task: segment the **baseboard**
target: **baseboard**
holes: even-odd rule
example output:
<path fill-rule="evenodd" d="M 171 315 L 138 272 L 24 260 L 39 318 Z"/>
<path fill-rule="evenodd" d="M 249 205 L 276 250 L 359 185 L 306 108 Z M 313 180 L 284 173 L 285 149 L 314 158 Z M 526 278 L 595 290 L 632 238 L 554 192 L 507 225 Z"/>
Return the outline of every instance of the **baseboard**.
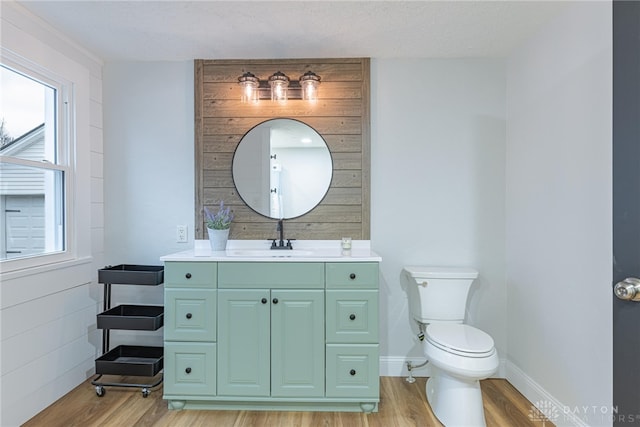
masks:
<path fill-rule="evenodd" d="M 535 381 L 527 375 L 517 366 L 510 361 L 506 361 L 506 379 L 533 404 L 528 416 L 534 421 L 542 421 L 545 416 L 558 427 L 563 426 L 569 426 L 586 427 L 589 425 L 577 415 L 575 411 L 564 405 Z M 601 425 L 597 423 L 593 425 Z"/>
<path fill-rule="evenodd" d="M 380 357 L 380 376 L 403 377 L 408 376 L 407 362 L 411 361 L 412 365 L 415 366 L 424 363 L 425 359 L 416 358 L 398 357 L 389 356 L 387 357 Z M 430 376 L 430 369 L 428 364 L 424 367 L 413 370 L 413 376 L 422 377 L 426 377 Z"/>

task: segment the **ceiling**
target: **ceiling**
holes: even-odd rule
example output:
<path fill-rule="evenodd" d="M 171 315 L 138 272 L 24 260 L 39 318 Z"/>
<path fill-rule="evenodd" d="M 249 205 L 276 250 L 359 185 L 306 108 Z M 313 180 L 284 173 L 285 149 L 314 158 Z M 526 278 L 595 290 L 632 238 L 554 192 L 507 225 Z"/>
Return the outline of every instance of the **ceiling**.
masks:
<path fill-rule="evenodd" d="M 62 1 L 58 0 L 40 1 L 25 0 L 18 2 L 104 61 L 148 61 L 206 59 L 234 59 L 342 57 L 405 58 L 504 57 L 552 17 L 566 7 L 566 3 L 558 1 L 433 1 L 209 1 Z"/>

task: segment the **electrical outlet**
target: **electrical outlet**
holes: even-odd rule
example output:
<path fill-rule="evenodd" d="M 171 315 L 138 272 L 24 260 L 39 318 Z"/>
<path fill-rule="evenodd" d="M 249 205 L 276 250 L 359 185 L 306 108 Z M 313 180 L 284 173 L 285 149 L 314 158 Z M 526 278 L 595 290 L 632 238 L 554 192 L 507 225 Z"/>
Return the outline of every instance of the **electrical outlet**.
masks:
<path fill-rule="evenodd" d="M 177 243 L 184 243 L 188 242 L 188 240 L 187 225 L 178 225 L 177 228 Z"/>

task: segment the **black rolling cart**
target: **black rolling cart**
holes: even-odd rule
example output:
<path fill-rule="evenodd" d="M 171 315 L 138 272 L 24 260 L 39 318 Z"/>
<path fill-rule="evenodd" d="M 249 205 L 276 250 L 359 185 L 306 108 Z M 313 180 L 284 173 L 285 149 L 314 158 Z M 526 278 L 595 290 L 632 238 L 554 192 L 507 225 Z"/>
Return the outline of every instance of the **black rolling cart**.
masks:
<path fill-rule="evenodd" d="M 163 369 L 163 347 L 128 345 L 119 345 L 110 350 L 110 329 L 150 331 L 156 330 L 163 326 L 164 307 L 148 305 L 121 305 L 111 308 L 111 285 L 141 285 L 156 286 L 164 282 L 164 266 L 124 265 L 108 266 L 98 271 L 98 282 L 104 284 L 104 311 L 97 316 L 97 328 L 103 330 L 102 350 L 103 354 L 95 360 L 96 378 L 91 382 L 95 387 L 96 394 L 100 397 L 105 395 L 105 386 L 141 388 L 143 397 L 147 397 L 152 389 L 162 383 L 163 379 L 162 374 L 155 382 L 146 384 L 132 383 L 104 382 L 100 381 L 103 375 L 155 377 Z"/>

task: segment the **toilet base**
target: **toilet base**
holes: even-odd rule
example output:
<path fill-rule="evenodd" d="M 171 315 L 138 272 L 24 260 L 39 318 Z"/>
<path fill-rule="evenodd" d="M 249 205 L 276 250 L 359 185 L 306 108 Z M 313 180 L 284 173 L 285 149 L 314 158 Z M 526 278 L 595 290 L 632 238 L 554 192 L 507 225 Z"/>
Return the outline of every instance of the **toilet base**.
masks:
<path fill-rule="evenodd" d="M 447 427 L 482 427 L 486 426 L 479 380 L 464 380 L 450 375 L 432 365 L 434 375 L 427 380 L 426 387 L 426 393 L 427 399 L 435 416 Z"/>

